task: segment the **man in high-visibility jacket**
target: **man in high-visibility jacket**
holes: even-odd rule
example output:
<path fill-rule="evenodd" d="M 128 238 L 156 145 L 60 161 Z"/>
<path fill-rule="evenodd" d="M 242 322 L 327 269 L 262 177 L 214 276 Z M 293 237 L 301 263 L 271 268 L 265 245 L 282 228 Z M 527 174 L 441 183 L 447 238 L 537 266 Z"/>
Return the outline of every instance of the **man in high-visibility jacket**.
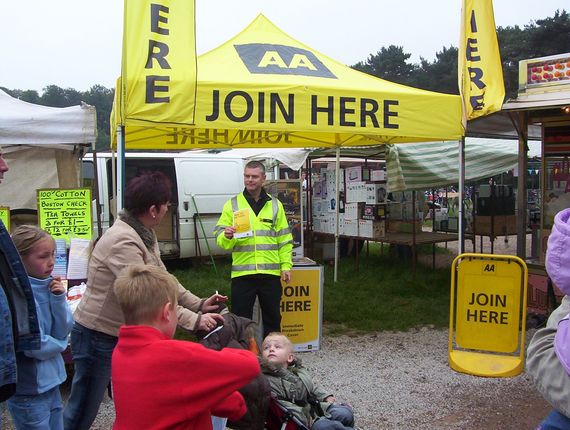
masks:
<path fill-rule="evenodd" d="M 244 191 L 231 199 L 225 204 L 215 230 L 217 244 L 224 249 L 232 250 L 231 293 L 231 307 L 234 314 L 252 319 L 255 300 L 258 296 L 262 315 L 264 334 L 280 330 L 281 317 L 280 306 L 282 291 L 281 279 L 288 284 L 291 278 L 292 258 L 292 237 L 282 203 L 278 199 L 267 194 L 263 187 L 266 176 L 264 165 L 257 161 L 251 161 L 246 164 L 244 171 Z"/>

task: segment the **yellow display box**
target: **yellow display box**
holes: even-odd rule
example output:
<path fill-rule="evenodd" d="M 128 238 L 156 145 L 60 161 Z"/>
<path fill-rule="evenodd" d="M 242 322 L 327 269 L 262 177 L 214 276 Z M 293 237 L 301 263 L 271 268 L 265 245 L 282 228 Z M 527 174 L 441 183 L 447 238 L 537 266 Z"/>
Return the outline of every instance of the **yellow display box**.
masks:
<path fill-rule="evenodd" d="M 318 265 L 313 261 L 307 258 L 302 259 L 307 263 L 300 265 L 295 263 L 291 271 L 291 281 L 285 285 L 282 280 L 283 292 L 280 305 L 281 309 L 281 331 L 290 339 L 293 344 L 295 352 L 304 352 L 320 350 L 321 345 L 323 305 L 323 287 L 324 283 L 323 266 Z M 263 339 L 262 315 L 258 300 L 256 299 L 253 312 L 253 320 L 257 323 L 256 336 L 259 346 Z"/>
<path fill-rule="evenodd" d="M 289 284 L 283 286 L 283 293 L 281 303 L 281 331 L 286 334 L 293 344 L 296 352 L 320 350 L 322 332 L 323 288 L 323 266 L 294 266 L 291 275 L 291 280 Z"/>

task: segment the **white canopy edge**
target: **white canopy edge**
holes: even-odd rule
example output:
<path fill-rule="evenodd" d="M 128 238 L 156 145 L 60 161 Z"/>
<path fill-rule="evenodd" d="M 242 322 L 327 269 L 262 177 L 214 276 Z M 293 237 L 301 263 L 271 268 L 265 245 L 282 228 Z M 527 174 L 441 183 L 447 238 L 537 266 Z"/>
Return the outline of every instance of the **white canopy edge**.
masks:
<path fill-rule="evenodd" d="M 64 108 L 47 107 L 22 101 L 12 97 L 0 89 L 0 145 L 31 145 L 94 144 L 97 135 L 95 107 L 85 104 Z"/>
<path fill-rule="evenodd" d="M 49 149 L 67 151 L 76 151 L 76 145 L 68 144 L 61 144 L 57 145 L 53 144 L 38 145 L 24 144 L 20 144 L 18 145 L 2 145 L 2 152 L 5 154 L 16 153 L 20 152 L 39 146 L 44 149 Z M 79 152 L 79 154 L 83 154 L 83 152 Z"/>

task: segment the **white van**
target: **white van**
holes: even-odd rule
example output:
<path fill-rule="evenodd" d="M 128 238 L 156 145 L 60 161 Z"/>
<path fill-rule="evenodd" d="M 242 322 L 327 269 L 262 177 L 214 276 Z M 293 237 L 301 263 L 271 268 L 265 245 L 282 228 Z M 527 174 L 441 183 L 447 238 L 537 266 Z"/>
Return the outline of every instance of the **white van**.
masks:
<path fill-rule="evenodd" d="M 126 182 L 143 171 L 161 171 L 171 179 L 173 189 L 170 210 L 156 230 L 163 259 L 177 259 L 224 254 L 228 253 L 216 245 L 213 231 L 226 201 L 243 190 L 243 159 L 232 156 L 224 156 L 223 152 L 218 154 L 187 152 L 176 153 L 154 152 L 127 152 L 125 162 L 125 176 Z M 97 172 L 99 192 L 99 201 L 103 231 L 111 224 L 116 215 L 114 214 L 112 153 L 97 153 L 97 170 L 94 169 L 92 153 L 83 158 L 83 176 L 86 184 L 93 182 L 95 170 Z M 93 219 L 97 217 L 96 202 L 94 198 Z M 97 235 L 98 228 L 94 223 L 94 234 Z"/>

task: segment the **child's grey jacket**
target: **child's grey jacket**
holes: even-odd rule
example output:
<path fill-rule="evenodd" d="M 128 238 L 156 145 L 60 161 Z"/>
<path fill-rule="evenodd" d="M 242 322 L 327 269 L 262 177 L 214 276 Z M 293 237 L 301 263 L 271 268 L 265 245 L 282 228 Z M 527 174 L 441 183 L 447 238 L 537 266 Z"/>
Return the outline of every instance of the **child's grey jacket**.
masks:
<path fill-rule="evenodd" d="M 559 321 L 570 313 L 570 297 L 564 296 L 560 306 L 554 310 L 548 319 L 546 327 L 537 331 L 530 342 L 527 351 L 526 371 L 533 377 L 537 389 L 552 406 L 561 413 L 570 417 L 570 378 L 556 354 L 554 341 Z"/>
<path fill-rule="evenodd" d="M 263 359 L 260 359 L 261 370 L 266 376 L 270 384 L 272 393 L 277 396 L 279 403 L 285 407 L 307 426 L 315 418 L 315 414 L 311 412 L 310 398 L 315 398 L 319 403 L 326 417 L 326 410 L 333 404 L 323 401 L 332 394 L 322 390 L 313 380 L 307 369 L 302 366 L 299 358 L 287 368 L 283 368 L 275 365 Z"/>

